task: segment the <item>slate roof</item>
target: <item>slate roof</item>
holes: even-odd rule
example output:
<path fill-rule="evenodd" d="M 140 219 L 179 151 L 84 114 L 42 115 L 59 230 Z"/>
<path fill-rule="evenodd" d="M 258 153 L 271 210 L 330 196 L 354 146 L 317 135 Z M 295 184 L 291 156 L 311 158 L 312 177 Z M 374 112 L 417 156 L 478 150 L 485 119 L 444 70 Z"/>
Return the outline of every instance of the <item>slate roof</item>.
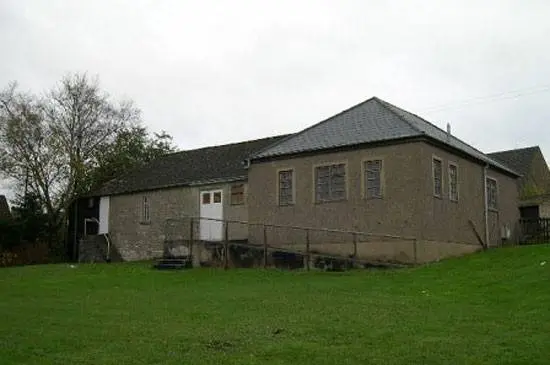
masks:
<path fill-rule="evenodd" d="M 0 219 L 7 219 L 12 217 L 8 203 L 6 196 L 2 195 L 0 195 Z"/>
<path fill-rule="evenodd" d="M 223 181 L 233 181 L 246 179 L 247 173 L 244 161 L 252 154 L 288 136 L 288 135 L 277 136 L 248 141 L 198 149 L 182 151 L 165 155 L 140 168 L 134 170 L 118 178 L 113 179 L 89 196 L 99 196 L 112 195 L 179 186 L 187 186 L 206 183 L 213 183 Z"/>
<path fill-rule="evenodd" d="M 488 153 L 488 156 L 508 166 L 512 169 L 516 171 L 524 176 L 528 174 L 530 170 L 531 164 L 536 154 L 543 154 L 538 146 L 529 147 Z"/>
<path fill-rule="evenodd" d="M 265 149 L 252 156 L 251 160 L 264 158 L 275 157 L 313 151 L 320 151 L 340 147 L 377 142 L 388 141 L 414 137 L 427 137 L 442 143 L 495 167 L 517 176 L 518 174 L 510 168 L 502 163 L 491 158 L 485 154 L 422 118 L 376 97 L 369 99 L 285 139 L 276 145 Z"/>

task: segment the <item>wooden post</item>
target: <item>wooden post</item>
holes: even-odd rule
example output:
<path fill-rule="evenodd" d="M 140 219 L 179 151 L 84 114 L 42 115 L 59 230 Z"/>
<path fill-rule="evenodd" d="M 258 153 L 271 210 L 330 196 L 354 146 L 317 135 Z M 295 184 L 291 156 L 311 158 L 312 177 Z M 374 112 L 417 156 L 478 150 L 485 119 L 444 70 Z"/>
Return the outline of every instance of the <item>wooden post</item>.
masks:
<path fill-rule="evenodd" d="M 309 229 L 307 229 L 306 232 L 306 270 L 309 271 L 310 271 L 310 242 Z"/>
<path fill-rule="evenodd" d="M 264 224 L 263 229 L 263 241 L 264 251 L 263 264 L 264 268 L 267 268 L 268 255 L 268 251 L 267 238 L 266 226 Z"/>
<path fill-rule="evenodd" d="M 189 244 L 189 257 L 191 261 L 191 267 L 194 267 L 193 247 L 194 245 L 194 219 L 192 218 L 190 218 L 190 225 Z"/>
<path fill-rule="evenodd" d="M 224 269 L 227 270 L 228 268 L 228 252 L 229 254 L 228 245 L 228 224 L 226 221 L 224 225 L 225 226 L 224 235 Z"/>
<path fill-rule="evenodd" d="M 355 233 L 353 233 L 353 257 L 356 258 L 357 254 L 357 234 Z"/>
<path fill-rule="evenodd" d="M 417 252 L 417 239 L 415 238 L 413 242 L 414 259 L 414 263 L 416 264 L 418 263 Z"/>

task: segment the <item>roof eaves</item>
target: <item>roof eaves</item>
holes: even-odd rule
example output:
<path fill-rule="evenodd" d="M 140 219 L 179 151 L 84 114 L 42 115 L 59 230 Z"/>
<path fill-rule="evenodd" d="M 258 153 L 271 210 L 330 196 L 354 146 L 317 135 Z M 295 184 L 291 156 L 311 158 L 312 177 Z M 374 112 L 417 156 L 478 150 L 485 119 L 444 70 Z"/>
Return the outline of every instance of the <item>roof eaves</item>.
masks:
<path fill-rule="evenodd" d="M 100 191 L 97 193 L 81 196 L 83 197 L 106 196 L 112 196 L 132 194 L 149 191 L 155 191 L 159 190 L 176 188 L 181 187 L 201 186 L 213 184 L 226 183 L 247 180 L 247 176 L 243 175 L 239 176 L 230 177 L 222 178 L 218 178 L 203 180 L 195 180 L 178 183 L 170 184 L 159 185 L 141 188 L 133 189 L 114 189 L 111 191 Z"/>
<path fill-rule="evenodd" d="M 359 143 L 343 144 L 335 145 L 328 147 L 325 146 L 321 147 L 316 147 L 305 150 L 273 154 L 266 156 L 259 157 L 254 161 L 261 161 L 284 158 L 292 158 L 307 155 L 314 155 L 324 153 L 330 153 L 345 150 L 352 150 L 358 148 L 366 148 L 384 145 L 390 145 L 402 143 L 409 143 L 412 141 L 419 140 L 425 136 L 420 135 L 409 135 L 411 136 L 398 137 L 374 141 Z"/>

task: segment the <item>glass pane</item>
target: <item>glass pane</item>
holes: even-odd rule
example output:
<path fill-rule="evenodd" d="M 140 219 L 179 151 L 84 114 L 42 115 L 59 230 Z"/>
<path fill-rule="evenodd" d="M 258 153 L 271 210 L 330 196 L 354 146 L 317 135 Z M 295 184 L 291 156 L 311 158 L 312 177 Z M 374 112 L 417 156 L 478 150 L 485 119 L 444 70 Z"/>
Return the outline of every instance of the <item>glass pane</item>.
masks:
<path fill-rule="evenodd" d="M 221 203 L 222 197 L 221 192 L 216 192 L 212 195 L 214 195 L 213 200 L 214 203 Z"/>
<path fill-rule="evenodd" d="M 211 198 L 210 193 L 203 193 L 202 196 L 202 204 L 210 204 L 210 202 Z"/>

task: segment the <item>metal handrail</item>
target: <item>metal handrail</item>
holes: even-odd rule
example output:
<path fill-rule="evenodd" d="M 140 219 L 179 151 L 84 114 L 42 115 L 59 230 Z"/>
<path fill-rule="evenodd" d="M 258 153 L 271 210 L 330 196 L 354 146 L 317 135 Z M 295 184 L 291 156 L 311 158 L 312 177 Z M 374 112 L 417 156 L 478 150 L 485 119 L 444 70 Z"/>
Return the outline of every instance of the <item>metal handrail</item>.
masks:
<path fill-rule="evenodd" d="M 185 216 L 184 218 L 192 219 L 213 221 L 220 222 L 233 223 L 244 224 L 250 226 L 270 227 L 277 228 L 285 228 L 301 230 L 308 231 L 315 231 L 335 233 L 341 233 L 353 235 L 359 235 L 366 236 L 387 238 L 408 240 L 412 241 L 417 239 L 411 236 L 403 236 L 384 234 L 380 234 L 357 231 L 336 229 L 324 228 L 308 227 L 302 226 L 284 225 L 272 224 L 260 223 L 245 221 L 238 220 L 220 219 L 204 217 L 190 216 Z M 179 219 L 168 219 L 165 221 L 175 220 L 177 221 Z"/>
<path fill-rule="evenodd" d="M 109 263 L 110 261 L 110 257 L 111 245 L 111 241 L 109 235 L 109 233 L 103 233 L 103 235 L 107 243 L 107 250 L 106 259 Z"/>
<path fill-rule="evenodd" d="M 87 222 L 91 222 L 95 223 L 99 225 L 100 223 L 98 219 L 94 217 L 90 217 L 92 218 L 85 218 L 84 221 L 84 236 L 88 235 L 87 234 Z"/>

